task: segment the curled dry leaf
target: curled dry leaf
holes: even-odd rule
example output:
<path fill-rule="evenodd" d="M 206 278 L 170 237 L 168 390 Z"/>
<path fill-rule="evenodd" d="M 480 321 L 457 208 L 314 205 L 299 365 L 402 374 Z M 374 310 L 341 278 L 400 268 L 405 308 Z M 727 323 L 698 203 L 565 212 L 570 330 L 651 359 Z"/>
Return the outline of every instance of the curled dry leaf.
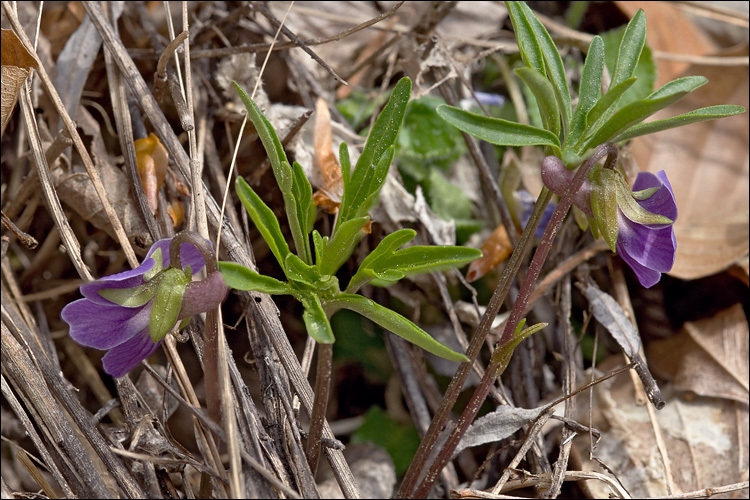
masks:
<path fill-rule="evenodd" d="M 324 209 L 330 214 L 338 212 L 343 192 L 343 181 L 340 165 L 333 151 L 331 122 L 328 107 L 324 99 L 319 98 L 316 103 L 316 115 L 313 140 L 314 146 L 313 166 L 321 172 L 324 186 L 314 193 L 313 198 L 315 205 Z"/>
<path fill-rule="evenodd" d="M 491 234 L 481 247 L 482 257 L 472 262 L 469 267 L 466 277 L 468 282 L 472 282 L 481 278 L 498 265 L 509 257 L 513 250 L 513 247 L 504 225 L 500 224 Z"/>
<path fill-rule="evenodd" d="M 17 102 L 18 93 L 26 78 L 30 73 L 31 68 L 37 68 L 38 64 L 34 56 L 30 54 L 12 31 L 3 29 L 1 33 L 2 50 L 0 58 L 2 73 L 0 96 L 0 113 L 2 125 L 0 136 L 4 132 Z"/>
<path fill-rule="evenodd" d="M 158 208 L 158 193 L 165 181 L 168 168 L 168 153 L 155 134 L 151 133 L 148 137 L 139 139 L 135 141 L 135 146 L 136 158 L 138 170 L 151 211 L 155 214 Z"/>

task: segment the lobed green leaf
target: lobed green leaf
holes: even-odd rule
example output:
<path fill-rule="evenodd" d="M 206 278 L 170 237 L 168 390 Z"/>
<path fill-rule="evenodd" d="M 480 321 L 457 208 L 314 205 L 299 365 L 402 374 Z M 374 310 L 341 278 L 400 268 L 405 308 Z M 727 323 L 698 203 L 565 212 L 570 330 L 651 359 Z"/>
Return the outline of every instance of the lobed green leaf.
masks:
<path fill-rule="evenodd" d="M 319 265 L 320 272 L 324 275 L 332 275 L 341 267 L 351 255 L 356 245 L 361 239 L 364 234 L 362 229 L 369 220 L 369 216 L 366 216 L 348 220 L 337 225 L 331 239 L 324 238 L 322 247 L 321 258 Z"/>

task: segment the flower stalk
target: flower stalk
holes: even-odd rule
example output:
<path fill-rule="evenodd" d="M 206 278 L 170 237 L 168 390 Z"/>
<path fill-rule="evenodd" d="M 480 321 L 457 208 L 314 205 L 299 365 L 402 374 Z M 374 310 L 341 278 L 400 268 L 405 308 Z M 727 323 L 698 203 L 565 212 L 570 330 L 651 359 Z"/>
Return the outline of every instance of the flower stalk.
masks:
<path fill-rule="evenodd" d="M 594 152 L 577 170 L 574 178 L 568 185 L 550 221 L 531 262 L 527 273 L 504 329 L 503 333 L 496 349 L 502 349 L 505 345 L 514 340 L 514 335 L 548 254 L 558 231 L 573 202 L 575 196 L 586 179 L 590 171 L 600 160 L 606 156 L 605 168 L 613 168 L 617 160 L 618 150 L 614 144 L 604 143 L 597 147 Z M 456 426 L 421 482 L 413 492 L 404 489 L 403 484 L 400 496 L 412 498 L 426 498 L 440 472 L 450 460 L 456 447 L 484 402 L 495 379 L 501 375 L 507 365 L 510 356 L 493 356 L 480 383 L 459 419 Z M 545 203 L 538 203 L 528 225 L 523 232 L 521 241 L 533 234 L 544 210 Z M 489 306 L 479 326 L 496 316 L 497 310 L 491 311 Z M 437 422 L 437 414 L 431 425 L 441 429 L 446 422 Z M 471 359 L 475 359 L 471 346 L 467 355 Z M 509 279 L 508 288 L 513 280 Z M 449 406 L 454 406 L 455 400 Z"/>

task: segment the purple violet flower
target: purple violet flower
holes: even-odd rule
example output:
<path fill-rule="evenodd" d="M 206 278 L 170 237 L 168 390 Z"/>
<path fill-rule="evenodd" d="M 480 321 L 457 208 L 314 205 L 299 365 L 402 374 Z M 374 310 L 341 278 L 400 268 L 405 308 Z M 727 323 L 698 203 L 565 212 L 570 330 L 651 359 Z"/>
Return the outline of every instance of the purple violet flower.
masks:
<path fill-rule="evenodd" d="M 573 203 L 587 215 L 598 228 L 611 247 L 633 270 L 642 286 L 649 288 L 659 281 L 662 273 L 670 271 L 675 261 L 676 243 L 673 225 L 677 218 L 677 208 L 673 190 L 664 171 L 656 173 L 640 172 L 631 191 L 619 172 L 601 167 L 595 167 L 575 197 Z M 568 170 L 559 158 L 549 156 L 542 162 L 542 178 L 544 183 L 553 193 L 561 195 L 576 172 Z"/>
<path fill-rule="evenodd" d="M 105 372 L 116 378 L 122 377 L 154 352 L 163 343 L 164 335 L 176 325 L 170 318 L 162 333 L 153 333 L 152 324 L 156 318 L 164 317 L 163 311 L 154 308 L 154 303 L 162 296 L 167 296 L 177 308 L 173 313 L 178 321 L 217 307 L 224 299 L 227 289 L 219 271 L 210 272 L 203 281 L 191 281 L 192 274 L 201 270 L 205 264 L 201 252 L 192 244 L 183 242 L 180 246 L 180 262 L 185 271 L 169 268 L 171 238 L 160 240 L 153 244 L 140 266 L 132 270 L 105 277 L 81 286 L 80 290 L 84 297 L 65 306 L 61 313 L 61 318 L 69 324 L 71 338 L 81 345 L 107 351 L 102 360 Z M 174 285 L 174 279 L 169 278 L 170 272 L 180 275 L 177 279 L 182 284 Z"/>

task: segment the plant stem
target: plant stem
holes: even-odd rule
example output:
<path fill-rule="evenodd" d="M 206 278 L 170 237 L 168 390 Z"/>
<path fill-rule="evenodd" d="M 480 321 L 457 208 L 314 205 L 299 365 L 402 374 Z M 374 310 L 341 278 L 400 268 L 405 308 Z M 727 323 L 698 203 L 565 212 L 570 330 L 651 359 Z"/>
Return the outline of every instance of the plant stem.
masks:
<path fill-rule="evenodd" d="M 204 354 L 203 358 L 206 395 L 206 404 L 209 415 L 214 421 L 221 425 L 221 400 L 222 388 L 219 365 L 218 309 L 207 310 L 204 333 Z M 204 261 L 207 274 L 214 272 L 219 272 L 215 255 L 210 243 L 197 233 L 190 231 L 182 231 L 173 237 L 170 247 L 170 261 L 172 266 L 177 268 L 182 269 L 180 254 L 179 250 L 182 244 L 190 244 L 200 251 Z"/>
<path fill-rule="evenodd" d="M 329 344 L 317 343 L 318 351 L 315 388 L 315 398 L 311 415 L 307 446 L 307 458 L 313 477 L 315 476 L 320 456 L 322 434 L 327 407 L 331 377 L 332 367 L 332 362 L 333 344 Z"/>
<path fill-rule="evenodd" d="M 552 195 L 550 191 L 545 186 L 541 193 L 519 242 L 514 251 L 488 304 L 485 312 L 470 342 L 466 355 L 471 360 L 461 364 L 446 390 L 444 397 L 408 469 L 397 495 L 398 499 L 408 497 L 415 486 L 421 472 L 437 440 L 439 434 L 445 425 L 452 409 L 487 336 L 491 325 L 506 297 L 523 260 L 529 249 L 533 234 Z"/>
<path fill-rule="evenodd" d="M 617 160 L 617 147 L 610 143 L 606 143 L 597 147 L 591 157 L 584 162 L 566 189 L 549 223 L 530 265 L 526 277 L 506 323 L 498 348 L 512 340 L 516 327 L 521 319 L 527 303 L 557 233 L 571 205 L 575 195 L 587 177 L 588 173 L 603 157 L 607 155 L 607 166 L 611 167 Z M 413 492 L 402 489 L 401 493 L 412 498 L 426 498 L 439 473 L 452 457 L 453 452 L 486 398 L 495 379 L 500 376 L 506 365 L 502 366 L 499 357 L 490 362 L 483 378 L 458 421 L 456 426 L 420 484 Z M 536 224 L 531 228 L 531 220 L 525 229 L 519 248 L 528 234 L 533 234 Z M 490 305 L 475 336 L 479 334 L 490 310 Z M 467 352 L 471 360 L 475 358 L 476 352 L 471 355 Z M 493 318 L 498 310 L 494 310 L 489 318 Z M 539 207 L 535 206 L 534 217 Z M 470 350 L 474 343 L 473 337 Z"/>

